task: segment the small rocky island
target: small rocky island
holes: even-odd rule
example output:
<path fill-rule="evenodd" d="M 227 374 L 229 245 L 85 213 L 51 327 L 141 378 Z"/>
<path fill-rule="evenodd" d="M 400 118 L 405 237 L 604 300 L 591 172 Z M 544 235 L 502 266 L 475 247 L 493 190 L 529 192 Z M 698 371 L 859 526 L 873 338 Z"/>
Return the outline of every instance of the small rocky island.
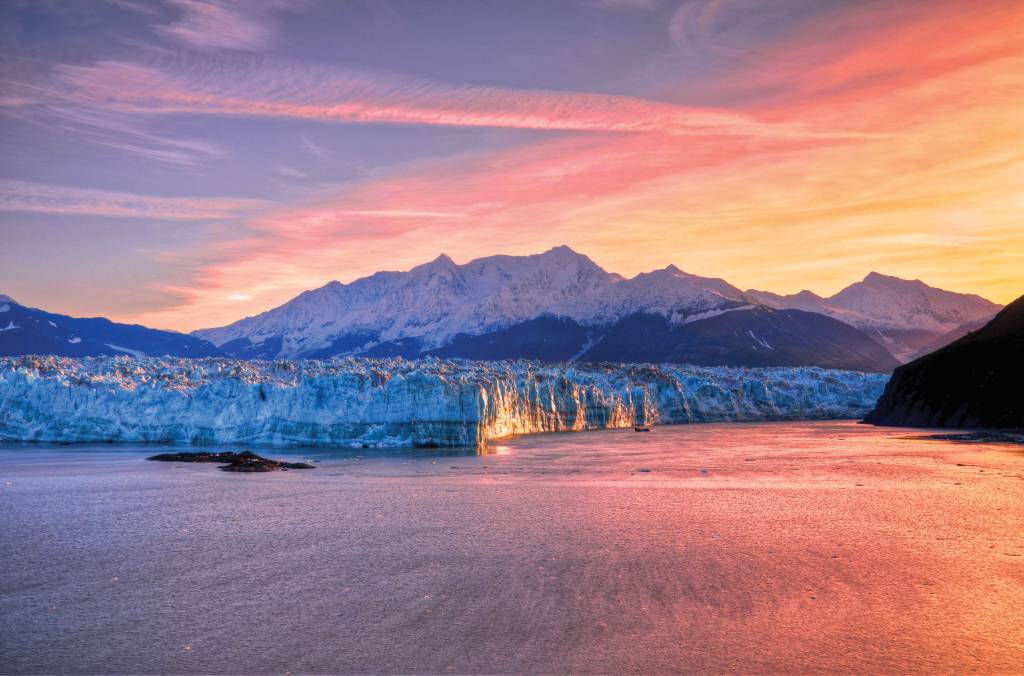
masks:
<path fill-rule="evenodd" d="M 923 427 L 950 427 L 1024 429 L 1024 398 L 1021 394 L 1021 384 L 1024 380 L 1024 296 L 1006 307 L 986 325 L 943 348 L 896 369 L 872 412 L 866 416 L 865 422 L 880 425 Z"/>
<path fill-rule="evenodd" d="M 315 465 L 299 462 L 291 463 L 265 458 L 248 450 L 239 453 L 231 452 L 210 452 L 206 451 L 194 452 L 163 453 L 149 457 L 147 460 L 169 462 L 188 462 L 221 463 L 220 470 L 235 472 L 264 472 L 280 470 L 301 469 L 313 469 Z"/>

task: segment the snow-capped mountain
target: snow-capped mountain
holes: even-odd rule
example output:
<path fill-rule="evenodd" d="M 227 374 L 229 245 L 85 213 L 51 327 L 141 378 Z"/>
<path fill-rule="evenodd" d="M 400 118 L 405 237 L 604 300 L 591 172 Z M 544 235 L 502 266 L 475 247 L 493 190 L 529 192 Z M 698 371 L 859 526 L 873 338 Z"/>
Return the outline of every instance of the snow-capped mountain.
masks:
<path fill-rule="evenodd" d="M 0 356 L 14 356 L 30 354 L 70 356 L 74 357 L 108 355 L 200 357 L 222 356 L 221 352 L 208 342 L 186 334 L 152 329 L 138 325 L 119 324 L 104 318 L 75 318 L 23 306 L 8 296 L 0 295 Z"/>
<path fill-rule="evenodd" d="M 923 348 L 961 326 L 974 326 L 990 319 L 1003 307 L 974 294 L 960 294 L 932 287 L 918 280 L 907 280 L 872 272 L 861 281 L 850 285 L 831 297 L 823 298 L 809 291 L 783 296 L 764 291 L 748 290 L 746 295 L 761 304 L 780 309 L 797 309 L 825 314 L 863 330 L 880 342 L 903 362 L 911 358 Z"/>
<path fill-rule="evenodd" d="M 874 273 L 827 299 L 807 291 L 788 296 L 753 290 L 745 292 L 721 279 L 695 276 L 672 266 L 626 278 L 601 268 L 587 257 L 563 246 L 532 256 L 490 256 L 459 265 L 446 255 L 405 272 L 380 272 L 345 285 L 336 281 L 302 294 L 279 307 L 224 327 L 197 331 L 191 336 L 114 323 L 104 319 L 77 319 L 23 307 L 7 297 L 0 297 L 0 354 L 230 356 L 244 359 L 435 356 L 483 360 L 540 359 L 551 361 L 684 363 L 707 366 L 805 366 L 886 372 L 923 349 L 950 340 L 991 317 L 1000 307 L 975 295 L 953 293 L 911 281 Z"/>
<path fill-rule="evenodd" d="M 674 361 L 712 365 L 812 365 L 886 371 L 918 350 L 957 327 L 992 316 L 1000 307 L 980 297 L 932 288 L 922 283 L 871 273 L 865 279 L 826 299 L 807 290 L 789 297 L 757 290 L 743 291 L 721 279 L 700 277 L 671 266 L 629 278 L 605 271 L 587 257 L 563 246 L 532 256 L 489 256 L 458 265 L 446 255 L 406 272 L 383 272 L 345 284 L 334 282 L 302 294 L 282 306 L 225 327 L 194 332 L 233 356 L 247 358 L 317 358 L 346 355 L 417 357 L 425 354 L 477 358 L 539 358 L 562 360 Z M 823 315 L 860 330 L 863 335 L 826 322 L 812 321 L 793 311 Z M 705 322 L 729 312 L 729 321 Z M 788 312 L 764 314 L 758 307 Z"/>
<path fill-rule="evenodd" d="M 750 305 L 743 292 L 721 280 L 688 275 L 673 266 L 627 279 L 604 270 L 587 257 L 561 245 L 537 256 L 492 256 L 457 265 L 446 255 L 406 272 L 380 272 L 347 285 L 336 282 L 302 294 L 282 306 L 222 328 L 197 331 L 194 335 L 210 341 L 232 355 L 294 358 L 359 353 L 412 354 L 442 347 L 458 334 L 480 335 L 548 315 L 567 318 L 585 327 L 607 325 L 633 313 L 659 314 L 677 323 Z"/>

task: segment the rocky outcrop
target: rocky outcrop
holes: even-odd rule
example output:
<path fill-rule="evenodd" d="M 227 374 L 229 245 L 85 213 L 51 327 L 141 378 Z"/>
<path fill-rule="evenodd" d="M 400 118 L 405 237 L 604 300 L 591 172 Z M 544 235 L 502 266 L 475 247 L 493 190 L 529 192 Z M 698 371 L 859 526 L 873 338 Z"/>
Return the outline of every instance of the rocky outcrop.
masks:
<path fill-rule="evenodd" d="M 264 472 L 280 470 L 303 469 L 313 469 L 315 465 L 299 462 L 293 463 L 268 459 L 247 450 L 239 453 L 227 451 L 223 452 L 185 452 L 156 454 L 147 459 L 152 461 L 206 463 L 216 463 L 221 464 L 220 470 L 235 472 Z"/>

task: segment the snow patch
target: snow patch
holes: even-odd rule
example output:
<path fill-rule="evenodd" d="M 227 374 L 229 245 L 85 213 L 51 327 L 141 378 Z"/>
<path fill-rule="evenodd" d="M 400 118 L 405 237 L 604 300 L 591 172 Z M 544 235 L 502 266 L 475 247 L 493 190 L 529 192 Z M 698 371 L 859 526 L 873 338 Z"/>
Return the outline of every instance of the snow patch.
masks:
<path fill-rule="evenodd" d="M 77 344 L 82 342 L 82 339 L 79 337 L 73 337 L 67 340 L 67 342 L 71 344 Z"/>
<path fill-rule="evenodd" d="M 138 358 L 139 357 L 144 357 L 145 353 L 141 351 L 123 347 L 113 344 L 106 344 L 106 346 L 112 349 L 120 351 Z"/>
<path fill-rule="evenodd" d="M 47 323 L 52 327 L 56 328 L 57 326 L 57 324 L 52 321 L 48 321 Z"/>
<path fill-rule="evenodd" d="M 5 303 L 6 304 L 0 305 L 0 313 L 4 313 L 9 311 L 10 309 L 10 305 Z"/>
<path fill-rule="evenodd" d="M 15 325 L 13 321 L 9 321 L 8 325 L 4 328 L 0 329 L 0 332 L 7 331 L 15 330 L 21 328 L 20 326 Z"/>
<path fill-rule="evenodd" d="M 604 335 L 594 336 L 592 335 L 588 337 L 586 342 L 577 353 L 570 357 L 567 361 L 572 362 L 576 361 L 595 345 L 604 339 Z"/>
<path fill-rule="evenodd" d="M 743 305 L 734 307 L 720 308 L 694 314 L 687 315 L 681 320 L 674 322 L 680 324 L 687 324 L 717 316 L 733 311 L 753 309 L 755 305 Z"/>
<path fill-rule="evenodd" d="M 755 335 L 752 330 L 748 330 L 747 332 L 749 336 L 759 344 L 765 348 L 769 350 L 773 350 L 770 344 L 765 340 Z"/>

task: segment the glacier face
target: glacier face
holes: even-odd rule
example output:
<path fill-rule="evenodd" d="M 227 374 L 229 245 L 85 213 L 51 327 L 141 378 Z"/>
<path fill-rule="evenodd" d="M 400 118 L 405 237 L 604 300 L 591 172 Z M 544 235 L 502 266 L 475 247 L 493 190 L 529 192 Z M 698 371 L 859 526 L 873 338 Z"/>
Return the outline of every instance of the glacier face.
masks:
<path fill-rule="evenodd" d="M 474 446 L 504 436 L 539 432 L 623 427 L 640 424 L 845 418 L 860 417 L 872 407 L 888 381 L 885 375 L 812 368 L 747 368 L 597 364 L 547 364 L 525 361 L 484 363 L 436 359 L 335 359 L 323 361 L 246 361 L 214 358 L 200 359 L 101 357 L 79 359 L 32 356 L 0 359 L 0 441 L 95 442 L 162 442 L 200 444 L 263 444 L 333 446 Z"/>

